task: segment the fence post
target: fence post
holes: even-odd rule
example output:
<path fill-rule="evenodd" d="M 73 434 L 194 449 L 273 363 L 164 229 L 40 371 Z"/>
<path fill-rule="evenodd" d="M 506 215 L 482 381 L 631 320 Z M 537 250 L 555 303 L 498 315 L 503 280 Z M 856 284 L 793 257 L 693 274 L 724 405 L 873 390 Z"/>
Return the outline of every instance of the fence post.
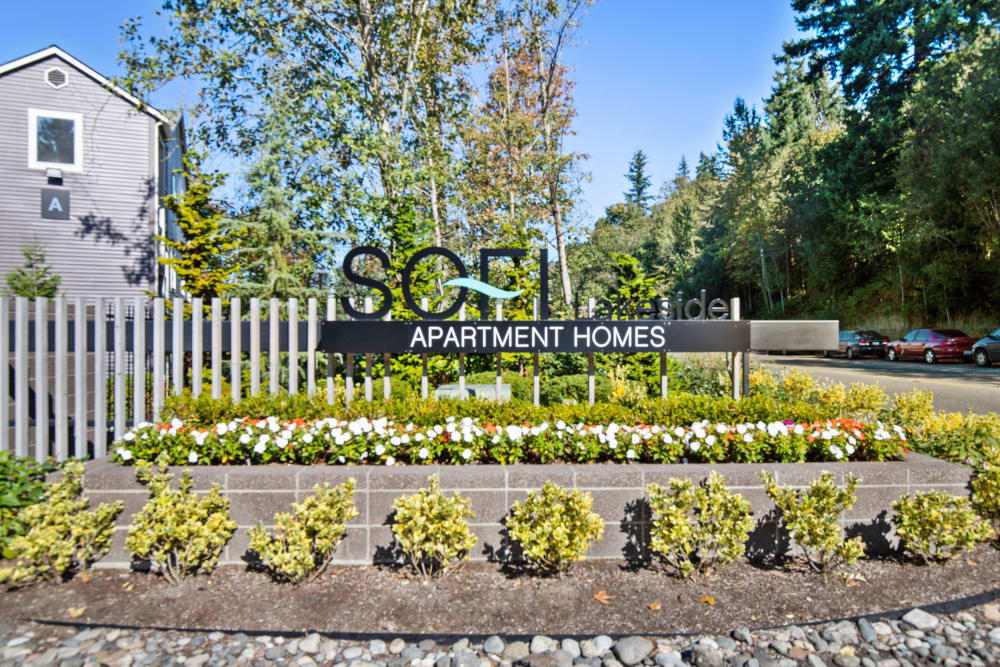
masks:
<path fill-rule="evenodd" d="M 104 297 L 95 297 L 95 323 L 94 344 L 95 352 L 94 375 L 94 456 L 98 459 L 106 456 L 107 426 L 107 317 Z"/>
<path fill-rule="evenodd" d="M 165 313 L 164 302 L 162 298 L 154 298 L 153 303 L 153 329 L 152 334 L 153 338 L 152 369 L 153 380 L 152 395 L 152 410 L 151 417 L 154 422 L 159 422 L 164 400 L 165 370 Z"/>
<path fill-rule="evenodd" d="M 668 385 L 667 362 L 667 354 L 664 350 L 659 353 L 660 390 L 661 399 L 667 399 L 668 395 Z"/>
<path fill-rule="evenodd" d="M 595 402 L 595 357 L 593 352 L 587 352 L 588 378 L 588 404 L 593 406 Z M 594 298 L 589 298 L 587 305 L 587 314 L 588 318 L 593 318 L 596 302 Z"/>
<path fill-rule="evenodd" d="M 749 378 L 750 372 L 750 366 L 749 351 L 745 351 L 741 353 L 742 363 L 742 371 L 741 375 L 742 381 L 742 389 L 744 398 L 750 394 L 750 382 Z"/>
<path fill-rule="evenodd" d="M 87 336 L 87 308 L 85 300 L 81 297 L 76 297 L 74 307 L 74 409 L 74 457 L 84 459 L 87 455 L 87 394 L 86 379 L 88 353 Z"/>
<path fill-rule="evenodd" d="M 288 382 L 288 391 L 289 395 L 295 395 L 298 391 L 298 349 L 299 345 L 298 334 L 298 299 L 293 297 L 288 299 L 288 371 L 289 375 Z"/>
<path fill-rule="evenodd" d="M 383 356 L 383 399 L 388 401 L 391 397 L 391 354 L 386 352 Z M 386 322 L 391 321 L 391 310 L 386 315 L 384 319 Z"/>
<path fill-rule="evenodd" d="M 55 456 L 57 460 L 62 461 L 68 457 L 68 433 L 67 358 L 68 354 L 67 325 L 67 315 L 65 298 L 61 296 L 56 296 L 53 302 L 55 310 L 55 344 L 54 367 L 54 386 L 53 399 L 54 403 L 55 449 Z"/>
<path fill-rule="evenodd" d="M 145 368 L 146 351 L 145 330 L 145 299 L 141 297 L 136 297 L 134 302 L 133 335 L 133 425 L 136 426 L 145 420 L 145 381 L 146 377 Z"/>
<path fill-rule="evenodd" d="M 9 367 L 10 362 L 9 353 L 10 307 L 9 297 L 0 296 L 0 358 L 2 362 L 0 377 L 0 452 L 10 452 L 11 446 L 9 432 L 10 406 Z"/>
<path fill-rule="evenodd" d="M 307 394 L 311 399 L 316 393 L 316 377 L 315 373 L 316 359 L 317 331 L 317 301 L 315 297 L 310 297 L 307 302 L 307 348 L 306 352 L 307 360 L 307 371 L 306 375 L 307 387 Z"/>
<path fill-rule="evenodd" d="M 16 457 L 26 457 L 28 450 L 29 389 L 28 372 L 28 351 L 29 347 L 28 330 L 28 299 L 21 297 L 15 297 L 15 331 L 14 335 L 15 355 L 15 433 L 14 451 Z"/>
<path fill-rule="evenodd" d="M 354 397 L 354 375 L 355 355 L 352 353 L 345 353 L 345 406 L 349 406 Z M 354 305 L 349 296 L 349 300 L 352 306 Z M 348 314 L 345 316 L 350 320 L 350 315 Z"/>
<path fill-rule="evenodd" d="M 236 297 L 230 300 L 230 356 L 231 398 L 234 403 L 238 403 L 242 397 L 242 388 L 241 384 L 242 374 L 242 355 L 241 300 Z"/>
<path fill-rule="evenodd" d="M 429 393 L 428 360 L 428 357 L 427 353 L 421 353 L 421 396 L 422 400 L 427 400 Z M 421 297 L 421 309 L 426 312 L 429 306 L 427 297 Z"/>
<path fill-rule="evenodd" d="M 172 385 L 172 390 L 175 397 L 183 392 L 184 380 L 185 351 L 184 328 L 184 303 L 182 299 L 176 297 L 172 302 L 172 312 L 171 316 L 172 326 L 172 344 L 171 369 L 173 378 Z"/>
<path fill-rule="evenodd" d="M 123 297 L 115 297 L 114 326 L 114 361 L 113 436 L 114 441 L 120 440 L 124 434 L 126 405 L 125 375 L 126 343 L 125 307 Z"/>
<path fill-rule="evenodd" d="M 496 378 L 495 383 L 496 399 L 498 403 L 502 402 L 501 394 L 502 388 L 502 352 L 496 352 Z M 498 322 L 503 320 L 502 307 L 502 301 L 498 300 L 495 306 L 495 318 Z"/>
<path fill-rule="evenodd" d="M 268 342 L 269 350 L 269 392 L 271 396 L 277 395 L 279 391 L 280 342 L 279 317 L 279 303 L 277 298 L 271 298 L 269 304 L 269 338 Z"/>
<path fill-rule="evenodd" d="M 260 300 L 255 297 L 250 299 L 250 375 L 249 379 L 250 385 L 250 396 L 257 396 L 260 392 L 260 367 L 261 345 L 260 320 Z"/>
<path fill-rule="evenodd" d="M 326 372 L 327 392 L 327 405 L 333 405 L 335 400 L 334 365 L 334 353 L 331 351 L 326 351 L 327 368 Z M 336 318 L 336 299 L 328 296 L 326 310 L 326 317 L 327 321 L 334 321 Z"/>
<path fill-rule="evenodd" d="M 741 365 L 739 361 L 740 352 L 733 352 L 731 363 L 732 393 L 732 397 L 735 401 L 740 399 L 740 391 L 741 387 L 740 376 Z M 740 300 L 737 296 L 731 299 L 731 312 L 733 321 L 740 321 Z"/>
<path fill-rule="evenodd" d="M 49 446 L 49 399 L 48 374 L 48 298 L 38 296 L 35 300 L 34 316 L 35 324 L 35 355 L 34 359 L 35 373 L 35 394 L 34 411 L 35 433 L 35 459 L 40 462 L 47 458 Z"/>
<path fill-rule="evenodd" d="M 370 403 L 373 399 L 372 367 L 373 355 L 369 353 L 365 355 L 365 375 L 364 382 L 365 400 Z M 364 297 L 364 313 L 372 313 L 373 306 L 371 297 Z"/>
<path fill-rule="evenodd" d="M 196 399 L 202 391 L 203 341 L 203 302 L 201 298 L 192 298 L 192 317 L 191 321 L 192 331 L 192 394 Z"/>
<path fill-rule="evenodd" d="M 222 311 L 221 298 L 211 298 L 211 393 L 213 400 L 221 399 L 222 365 Z"/>
<path fill-rule="evenodd" d="M 460 400 L 464 400 L 467 398 L 466 391 L 466 379 L 465 375 L 466 359 L 466 355 L 463 353 L 459 353 L 459 369 L 458 373 L 459 395 Z M 460 307 L 459 312 L 459 321 L 465 321 L 465 303 L 463 302 Z"/>
<path fill-rule="evenodd" d="M 540 355 L 537 350 L 532 352 L 533 372 L 532 370 L 533 399 L 533 403 L 536 407 L 540 405 Z M 539 298 L 533 299 L 533 320 L 538 320 L 539 316 Z"/>

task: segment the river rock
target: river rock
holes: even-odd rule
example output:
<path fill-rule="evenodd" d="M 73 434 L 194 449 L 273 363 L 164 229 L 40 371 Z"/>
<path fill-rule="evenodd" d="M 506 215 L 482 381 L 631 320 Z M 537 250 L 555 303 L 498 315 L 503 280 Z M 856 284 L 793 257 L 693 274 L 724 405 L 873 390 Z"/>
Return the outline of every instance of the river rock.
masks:
<path fill-rule="evenodd" d="M 628 666 L 637 664 L 643 661 L 653 650 L 653 643 L 644 637 L 632 636 L 620 640 L 614 644 L 613 649 L 616 656 L 621 663 Z"/>

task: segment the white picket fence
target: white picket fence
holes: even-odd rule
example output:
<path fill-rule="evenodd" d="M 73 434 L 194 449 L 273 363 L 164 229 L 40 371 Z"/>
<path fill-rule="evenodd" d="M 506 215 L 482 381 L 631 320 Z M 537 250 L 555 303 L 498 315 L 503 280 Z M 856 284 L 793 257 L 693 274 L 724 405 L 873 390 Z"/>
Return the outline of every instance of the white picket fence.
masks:
<path fill-rule="evenodd" d="M 201 393 L 207 373 L 212 398 L 220 398 L 224 389 L 223 367 L 228 363 L 228 387 L 233 400 L 259 395 L 265 386 L 269 394 L 304 392 L 315 397 L 324 374 L 327 404 L 334 405 L 336 355 L 319 352 L 320 302 L 312 297 L 305 301 L 305 318 L 301 318 L 299 300 L 251 299 L 246 303 L 234 297 L 226 309 L 220 299 L 210 300 L 208 319 L 204 320 L 202 299 L 190 300 L 191 319 L 184 320 L 184 299 L 173 299 L 169 316 L 164 299 L 130 298 L 0 298 L 0 317 L 6 315 L 9 325 L 0 327 L 0 357 L 6 359 L 8 370 L 0 374 L 0 451 L 37 458 L 104 457 L 111 443 L 119 439 L 132 424 L 160 420 L 165 397 L 189 389 L 197 396 Z M 342 355 L 344 402 L 356 399 L 355 354 Z M 374 393 L 373 354 L 365 354 L 362 397 L 371 402 Z M 536 406 L 540 396 L 540 355 L 535 351 L 532 361 L 532 394 Z M 595 397 L 595 355 L 587 354 L 588 399 L 592 405 Z M 427 354 L 421 355 L 420 396 L 426 400 L 430 393 Z M 659 354 L 660 395 L 668 395 L 666 354 Z M 391 398 L 390 357 L 385 353 L 382 398 Z M 459 394 L 466 395 L 466 358 L 462 353 L 458 357 Z M 328 298 L 322 318 L 337 320 L 336 298 Z M 501 396 L 501 354 L 496 355 L 496 396 Z M 495 319 L 502 320 L 502 304 L 495 305 Z M 364 312 L 372 312 L 371 298 L 365 298 Z M 249 382 L 243 383 L 244 366 L 249 365 Z M 300 359 L 306 358 L 304 377 L 300 377 Z M 463 305 L 458 319 L 466 319 Z M 587 311 L 593 314 L 593 299 Z"/>

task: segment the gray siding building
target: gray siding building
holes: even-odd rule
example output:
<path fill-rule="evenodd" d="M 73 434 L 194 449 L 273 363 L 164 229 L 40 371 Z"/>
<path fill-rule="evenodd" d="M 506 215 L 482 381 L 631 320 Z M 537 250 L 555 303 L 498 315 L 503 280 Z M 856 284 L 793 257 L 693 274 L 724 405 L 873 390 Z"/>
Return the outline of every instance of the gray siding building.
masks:
<path fill-rule="evenodd" d="M 24 261 L 20 248 L 35 241 L 44 248 L 51 271 L 62 278 L 60 293 L 66 297 L 169 295 L 177 294 L 174 272 L 155 261 L 166 252 L 156 236 L 180 237 L 179 229 L 162 205 L 162 196 L 184 190 L 183 178 L 173 170 L 181 168 L 184 145 L 183 122 L 145 104 L 54 45 L 0 66 L 0 290 L 7 286 L 2 277 Z"/>

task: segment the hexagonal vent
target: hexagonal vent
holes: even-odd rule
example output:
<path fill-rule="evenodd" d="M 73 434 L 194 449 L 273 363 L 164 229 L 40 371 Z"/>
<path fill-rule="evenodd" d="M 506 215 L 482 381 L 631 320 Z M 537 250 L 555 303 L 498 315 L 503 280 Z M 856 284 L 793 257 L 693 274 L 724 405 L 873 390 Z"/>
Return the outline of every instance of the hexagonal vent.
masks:
<path fill-rule="evenodd" d="M 45 79 L 48 84 L 57 89 L 67 85 L 67 75 L 61 68 L 50 68 L 45 71 Z"/>

